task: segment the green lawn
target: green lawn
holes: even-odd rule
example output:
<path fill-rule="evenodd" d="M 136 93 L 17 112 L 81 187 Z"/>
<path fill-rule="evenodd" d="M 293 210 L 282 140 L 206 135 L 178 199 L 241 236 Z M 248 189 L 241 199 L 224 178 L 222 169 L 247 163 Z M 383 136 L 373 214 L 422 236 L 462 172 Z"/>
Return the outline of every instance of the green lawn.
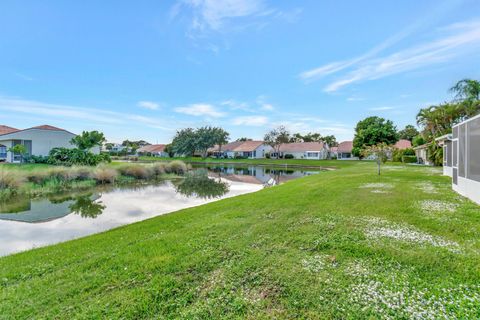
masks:
<path fill-rule="evenodd" d="M 451 191 L 449 179 L 440 175 L 439 169 L 413 166 L 385 165 L 382 177 L 375 174 L 375 164 L 367 162 L 342 162 L 341 169 L 303 178 L 257 192 L 177 212 L 81 239 L 6 257 L 0 259 L 0 319 L 79 319 L 121 318 L 125 319 L 164 318 L 202 319 L 234 318 L 243 319 L 302 318 L 306 319 L 449 318 L 469 319 L 480 318 L 480 207 Z"/>

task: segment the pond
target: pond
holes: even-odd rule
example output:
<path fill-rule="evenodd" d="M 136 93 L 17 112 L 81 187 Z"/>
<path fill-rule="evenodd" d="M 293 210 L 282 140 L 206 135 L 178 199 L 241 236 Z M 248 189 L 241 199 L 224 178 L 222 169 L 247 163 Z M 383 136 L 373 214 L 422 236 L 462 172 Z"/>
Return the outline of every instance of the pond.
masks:
<path fill-rule="evenodd" d="M 290 180 L 320 172 L 313 170 L 291 169 L 277 169 L 255 166 L 241 167 L 229 165 L 230 166 L 206 166 L 196 167 L 186 177 L 158 182 L 154 184 L 140 184 L 121 186 L 103 186 L 80 192 L 60 194 L 51 197 L 30 199 L 26 197 L 13 199 L 5 203 L 0 203 L 0 256 L 73 239 L 100 232 L 120 226 L 186 208 L 201 205 L 209 202 L 252 192 Z"/>

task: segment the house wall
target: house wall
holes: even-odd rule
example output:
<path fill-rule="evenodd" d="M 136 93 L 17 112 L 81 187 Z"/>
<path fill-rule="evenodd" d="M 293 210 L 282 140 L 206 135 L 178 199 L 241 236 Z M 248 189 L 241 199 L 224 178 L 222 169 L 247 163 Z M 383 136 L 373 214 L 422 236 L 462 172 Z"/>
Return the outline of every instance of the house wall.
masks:
<path fill-rule="evenodd" d="M 480 116 L 476 116 L 453 127 L 453 141 L 452 145 L 453 150 L 452 173 L 452 189 L 480 204 Z"/>
<path fill-rule="evenodd" d="M 6 139 L 0 141 L 0 144 L 6 145 L 8 148 L 12 146 L 12 140 L 32 140 L 32 155 L 39 156 L 48 156 L 51 149 L 58 147 L 72 148 L 74 147 L 70 142 L 71 139 L 77 135 L 64 131 L 33 129 L 29 129 L 27 130 L 21 131 L 1 136 L 0 139 Z M 96 154 L 100 154 L 100 147 L 96 147 L 89 150 Z M 11 161 L 12 157 L 11 152 L 7 152 L 7 161 Z"/>
<path fill-rule="evenodd" d="M 255 149 L 256 154 L 253 158 L 259 159 L 267 157 L 265 155 L 265 154 L 270 152 L 274 150 L 273 149 L 272 147 L 268 145 L 263 144 L 261 145 Z"/>

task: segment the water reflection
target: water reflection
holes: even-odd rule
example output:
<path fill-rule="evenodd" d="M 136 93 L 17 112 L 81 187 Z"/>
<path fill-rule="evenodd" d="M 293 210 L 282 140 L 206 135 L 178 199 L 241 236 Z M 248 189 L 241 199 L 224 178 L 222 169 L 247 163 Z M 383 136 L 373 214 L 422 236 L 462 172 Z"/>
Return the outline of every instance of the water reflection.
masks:
<path fill-rule="evenodd" d="M 208 170 L 211 177 L 217 177 L 226 179 L 230 181 L 235 181 L 247 183 L 258 184 L 265 186 L 272 186 L 280 184 L 290 180 L 314 174 L 318 174 L 321 170 L 297 168 L 293 169 L 277 167 L 253 166 L 218 165 L 213 166 L 211 165 L 196 165 L 200 168 L 205 168 Z"/>
<path fill-rule="evenodd" d="M 18 198 L 6 203 L 0 203 L 0 256 L 40 246 L 66 241 L 167 213 L 217 200 L 260 190 L 265 186 L 274 185 L 295 178 L 317 173 L 311 170 L 281 169 L 251 166 L 244 167 L 226 166 L 217 166 L 213 167 L 203 166 L 181 179 L 169 180 L 152 185 L 141 184 L 118 186 L 101 186 L 79 193 L 60 194 L 41 199 Z"/>
<path fill-rule="evenodd" d="M 99 216 L 103 211 L 107 207 L 100 202 L 96 202 L 92 199 L 92 195 L 87 195 L 85 196 L 80 196 L 76 198 L 74 203 L 69 206 L 69 210 L 73 213 L 78 214 L 84 218 L 95 218 Z"/>
<path fill-rule="evenodd" d="M 207 169 L 199 169 L 187 174 L 185 178 L 176 185 L 175 184 L 175 188 L 177 192 L 188 197 L 196 197 L 204 199 L 209 199 L 218 198 L 226 194 L 229 190 L 229 184 L 221 179 L 219 177 L 218 179 L 209 177 Z"/>

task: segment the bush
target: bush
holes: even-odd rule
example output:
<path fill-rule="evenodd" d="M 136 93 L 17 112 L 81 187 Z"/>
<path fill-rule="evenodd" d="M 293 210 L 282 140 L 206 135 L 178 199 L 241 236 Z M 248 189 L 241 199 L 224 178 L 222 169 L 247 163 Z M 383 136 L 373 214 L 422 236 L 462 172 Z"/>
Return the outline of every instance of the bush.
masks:
<path fill-rule="evenodd" d="M 402 162 L 405 163 L 417 163 L 417 158 L 418 157 L 414 156 L 407 155 L 402 157 Z"/>
<path fill-rule="evenodd" d="M 58 148 L 54 148 L 50 151 L 47 163 L 54 165 L 65 165 L 69 166 L 74 165 L 82 165 L 95 166 L 103 162 L 111 162 L 111 159 L 109 155 L 104 153 L 98 155 L 88 151 L 85 151 L 78 149 Z"/>
<path fill-rule="evenodd" d="M 117 177 L 118 177 L 118 173 L 117 170 L 110 168 L 102 166 L 96 168 L 93 174 L 94 179 L 99 183 L 103 184 L 108 183 L 114 183 Z"/>
<path fill-rule="evenodd" d="M 151 167 L 143 166 L 145 165 L 125 165 L 120 167 L 119 166 L 118 170 L 122 175 L 135 178 L 136 179 L 147 179 L 151 178 L 154 172 L 153 171 Z"/>
<path fill-rule="evenodd" d="M 17 173 L 10 172 L 6 172 L 2 170 L 0 170 L 0 190 L 3 189 L 15 189 L 19 188 L 23 180 L 23 177 Z"/>
<path fill-rule="evenodd" d="M 155 176 L 157 177 L 165 173 L 166 173 L 166 166 L 168 166 L 164 163 L 160 162 L 152 165 L 152 169 Z"/>
<path fill-rule="evenodd" d="M 285 154 L 284 157 L 286 159 L 294 159 L 294 155 L 290 154 Z"/>
<path fill-rule="evenodd" d="M 236 154 L 235 159 L 248 159 L 248 157 L 247 156 L 243 156 L 237 155 Z"/>
<path fill-rule="evenodd" d="M 188 169 L 187 165 L 183 162 L 178 160 L 175 160 L 171 162 L 166 166 L 166 172 L 168 173 L 172 173 L 181 175 L 185 174 L 188 170 Z"/>
<path fill-rule="evenodd" d="M 267 152 L 265 155 L 266 158 L 269 159 L 271 158 L 270 152 Z"/>
<path fill-rule="evenodd" d="M 94 176 L 90 167 L 80 166 L 77 167 L 73 167 L 72 170 L 74 170 L 76 174 L 78 180 L 87 180 L 92 178 Z"/>
<path fill-rule="evenodd" d="M 49 159 L 49 157 L 47 156 L 37 156 L 31 155 L 25 158 L 25 162 L 29 163 L 46 164 L 48 163 Z"/>

